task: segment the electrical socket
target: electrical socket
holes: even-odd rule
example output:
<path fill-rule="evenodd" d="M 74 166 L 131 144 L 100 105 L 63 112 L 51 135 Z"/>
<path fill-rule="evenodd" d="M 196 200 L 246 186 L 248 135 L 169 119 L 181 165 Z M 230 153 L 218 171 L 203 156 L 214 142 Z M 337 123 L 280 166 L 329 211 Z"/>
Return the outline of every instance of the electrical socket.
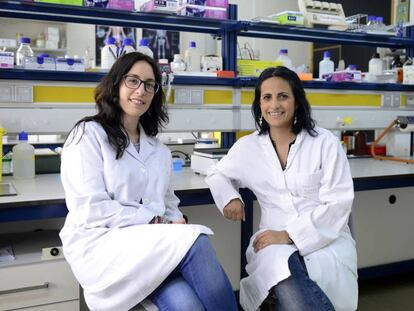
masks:
<path fill-rule="evenodd" d="M 22 85 L 20 86 L 15 86 L 15 101 L 17 102 L 32 103 L 33 101 L 33 87 L 31 86 L 26 85 Z"/>
<path fill-rule="evenodd" d="M 393 94 L 392 97 L 392 107 L 397 108 L 399 108 L 401 105 L 401 95 L 397 94 Z"/>
<path fill-rule="evenodd" d="M 11 85 L 0 85 L 0 102 L 9 103 L 13 101 L 14 101 L 14 87 Z"/>
<path fill-rule="evenodd" d="M 382 97 L 382 102 L 381 106 L 384 107 L 392 107 L 393 101 L 393 95 L 391 94 L 383 94 Z"/>
<path fill-rule="evenodd" d="M 406 95 L 406 107 L 409 108 L 414 108 L 414 95 Z"/>

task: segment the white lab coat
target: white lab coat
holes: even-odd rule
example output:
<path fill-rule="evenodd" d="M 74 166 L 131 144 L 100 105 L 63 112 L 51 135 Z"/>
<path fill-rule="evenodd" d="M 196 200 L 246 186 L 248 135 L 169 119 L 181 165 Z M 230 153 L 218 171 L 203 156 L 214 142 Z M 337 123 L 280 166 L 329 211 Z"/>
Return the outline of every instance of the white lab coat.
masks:
<path fill-rule="evenodd" d="M 63 251 L 77 279 L 83 287 L 86 301 L 91 310 L 107 311 L 115 311 L 129 310 L 148 296 L 178 265 L 200 233 L 212 234 L 211 230 L 203 226 L 196 225 L 160 224 L 148 224 L 155 215 L 164 215 L 173 221 L 183 217 L 178 208 L 179 201 L 170 188 L 171 166 L 171 154 L 168 148 L 156 139 L 146 136 L 142 127 L 140 133 L 140 154 L 131 143 L 121 158 L 116 161 L 114 149 L 109 145 L 107 135 L 101 126 L 95 122 L 86 122 L 84 133 L 81 127 L 70 135 L 68 142 L 74 137 L 70 144 L 66 143 L 62 155 L 61 177 L 66 197 L 66 202 L 69 212 L 60 235 L 63 245 Z"/>
<path fill-rule="evenodd" d="M 256 310 L 267 296 L 270 289 L 279 282 L 289 277 L 288 258 L 296 249 L 304 256 L 309 275 L 318 284 L 331 300 L 337 311 L 353 310 L 357 308 L 358 291 L 357 282 L 357 261 L 355 243 L 350 233 L 348 222 L 354 195 L 353 184 L 347 159 L 336 137 L 331 132 L 317 127 L 318 137 L 312 137 L 305 131 L 300 133 L 291 147 L 288 156 L 286 170 L 282 169 L 276 153 L 268 135 L 260 135 L 256 132 L 237 141 L 227 154 L 217 165 L 212 167 L 206 179 L 218 207 L 221 211 L 234 198 L 241 198 L 237 189 L 246 187 L 253 191 L 261 208 L 261 215 L 259 231 L 255 233 L 246 252 L 248 276 L 240 281 L 240 302 L 243 308 L 248 311 Z M 271 245 L 255 254 L 252 245 L 257 233 L 267 230 L 287 230 L 295 245 Z"/>

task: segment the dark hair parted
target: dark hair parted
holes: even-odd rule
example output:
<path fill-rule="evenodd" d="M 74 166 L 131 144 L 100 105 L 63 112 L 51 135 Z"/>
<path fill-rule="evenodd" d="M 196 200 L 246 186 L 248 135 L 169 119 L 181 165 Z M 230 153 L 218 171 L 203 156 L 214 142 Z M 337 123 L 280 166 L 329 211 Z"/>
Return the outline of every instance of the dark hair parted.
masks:
<path fill-rule="evenodd" d="M 156 82 L 161 85 L 161 74 L 157 63 L 150 57 L 138 52 L 133 52 L 125 55 L 117 60 L 95 89 L 95 100 L 98 111 L 96 115 L 86 117 L 76 123 L 74 127 L 76 131 L 77 126 L 84 122 L 95 121 L 101 125 L 107 134 L 110 145 L 116 150 L 116 160 L 121 157 L 130 142 L 122 121 L 123 111 L 119 102 L 119 93 L 120 85 L 123 81 L 124 77 L 130 70 L 134 64 L 140 61 L 145 61 L 152 67 Z M 156 136 L 161 128 L 169 121 L 165 104 L 165 96 L 162 87 L 155 93 L 150 106 L 148 110 L 140 117 L 139 122 L 148 136 Z"/>
<path fill-rule="evenodd" d="M 261 89 L 262 83 L 269 78 L 276 77 L 283 79 L 289 84 L 293 93 L 295 101 L 295 115 L 296 121 L 292 126 L 292 130 L 294 134 L 299 134 L 302 130 L 306 130 L 313 137 L 317 135 L 317 133 L 314 129 L 315 123 L 311 116 L 311 109 L 301 82 L 299 78 L 295 72 L 283 66 L 271 67 L 264 70 L 258 78 L 258 82 L 255 88 L 255 94 L 252 106 L 252 113 L 254 117 L 257 130 L 258 130 L 260 135 L 265 134 L 269 132 L 269 125 L 262 116 L 260 107 Z"/>

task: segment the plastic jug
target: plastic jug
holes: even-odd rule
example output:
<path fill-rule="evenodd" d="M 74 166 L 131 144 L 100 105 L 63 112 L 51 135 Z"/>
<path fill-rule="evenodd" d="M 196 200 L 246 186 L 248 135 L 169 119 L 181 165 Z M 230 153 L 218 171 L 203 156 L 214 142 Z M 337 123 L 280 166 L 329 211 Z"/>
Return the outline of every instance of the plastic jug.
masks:
<path fill-rule="evenodd" d="M 138 46 L 137 51 L 141 53 L 151 57 L 152 59 L 153 57 L 153 52 L 149 47 L 149 40 L 144 38 L 142 39 L 141 39 L 139 43 L 139 48 Z"/>
<path fill-rule="evenodd" d="M 293 68 L 292 60 L 289 58 L 288 54 L 288 50 L 286 49 L 280 49 L 278 58 L 275 60 L 282 62 L 283 66 L 284 66 L 292 70 Z"/>
<path fill-rule="evenodd" d="M 35 174 L 35 162 L 34 147 L 28 143 L 28 133 L 23 131 L 23 132 L 19 133 L 19 143 L 13 147 L 12 152 L 13 150 L 12 162 L 13 160 L 13 177 L 16 179 L 25 179 L 34 178 Z"/>
<path fill-rule="evenodd" d="M 115 44 L 116 40 L 112 37 L 109 37 L 106 41 L 106 45 L 102 48 L 101 53 L 101 69 L 105 70 L 109 70 L 115 62 L 117 59 L 117 48 Z"/>
<path fill-rule="evenodd" d="M 383 71 L 383 62 L 380 58 L 379 53 L 374 53 L 373 57 L 372 58 L 369 62 L 369 80 L 372 81 L 376 81 L 377 79 L 376 75 L 382 75 Z"/>
<path fill-rule="evenodd" d="M 191 41 L 190 40 L 188 49 L 185 52 L 185 58 L 186 70 L 192 72 L 200 72 L 201 70 L 201 56 L 196 47 L 196 43 L 195 41 Z"/>
<path fill-rule="evenodd" d="M 330 53 L 329 51 L 325 51 L 324 54 L 323 59 L 319 64 L 319 78 L 322 79 L 325 74 L 333 73 L 334 71 L 334 62 L 330 60 Z"/>

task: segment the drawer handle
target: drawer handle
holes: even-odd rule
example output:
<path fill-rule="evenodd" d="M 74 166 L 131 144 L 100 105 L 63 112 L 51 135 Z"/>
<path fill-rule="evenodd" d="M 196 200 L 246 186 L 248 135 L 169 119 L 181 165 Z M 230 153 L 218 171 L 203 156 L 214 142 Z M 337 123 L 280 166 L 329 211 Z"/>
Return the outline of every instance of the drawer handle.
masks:
<path fill-rule="evenodd" d="M 48 288 L 49 286 L 49 282 L 45 282 L 45 283 L 38 285 L 29 286 L 25 287 L 11 289 L 0 291 L 0 295 L 22 292 L 28 291 L 41 289 Z"/>

